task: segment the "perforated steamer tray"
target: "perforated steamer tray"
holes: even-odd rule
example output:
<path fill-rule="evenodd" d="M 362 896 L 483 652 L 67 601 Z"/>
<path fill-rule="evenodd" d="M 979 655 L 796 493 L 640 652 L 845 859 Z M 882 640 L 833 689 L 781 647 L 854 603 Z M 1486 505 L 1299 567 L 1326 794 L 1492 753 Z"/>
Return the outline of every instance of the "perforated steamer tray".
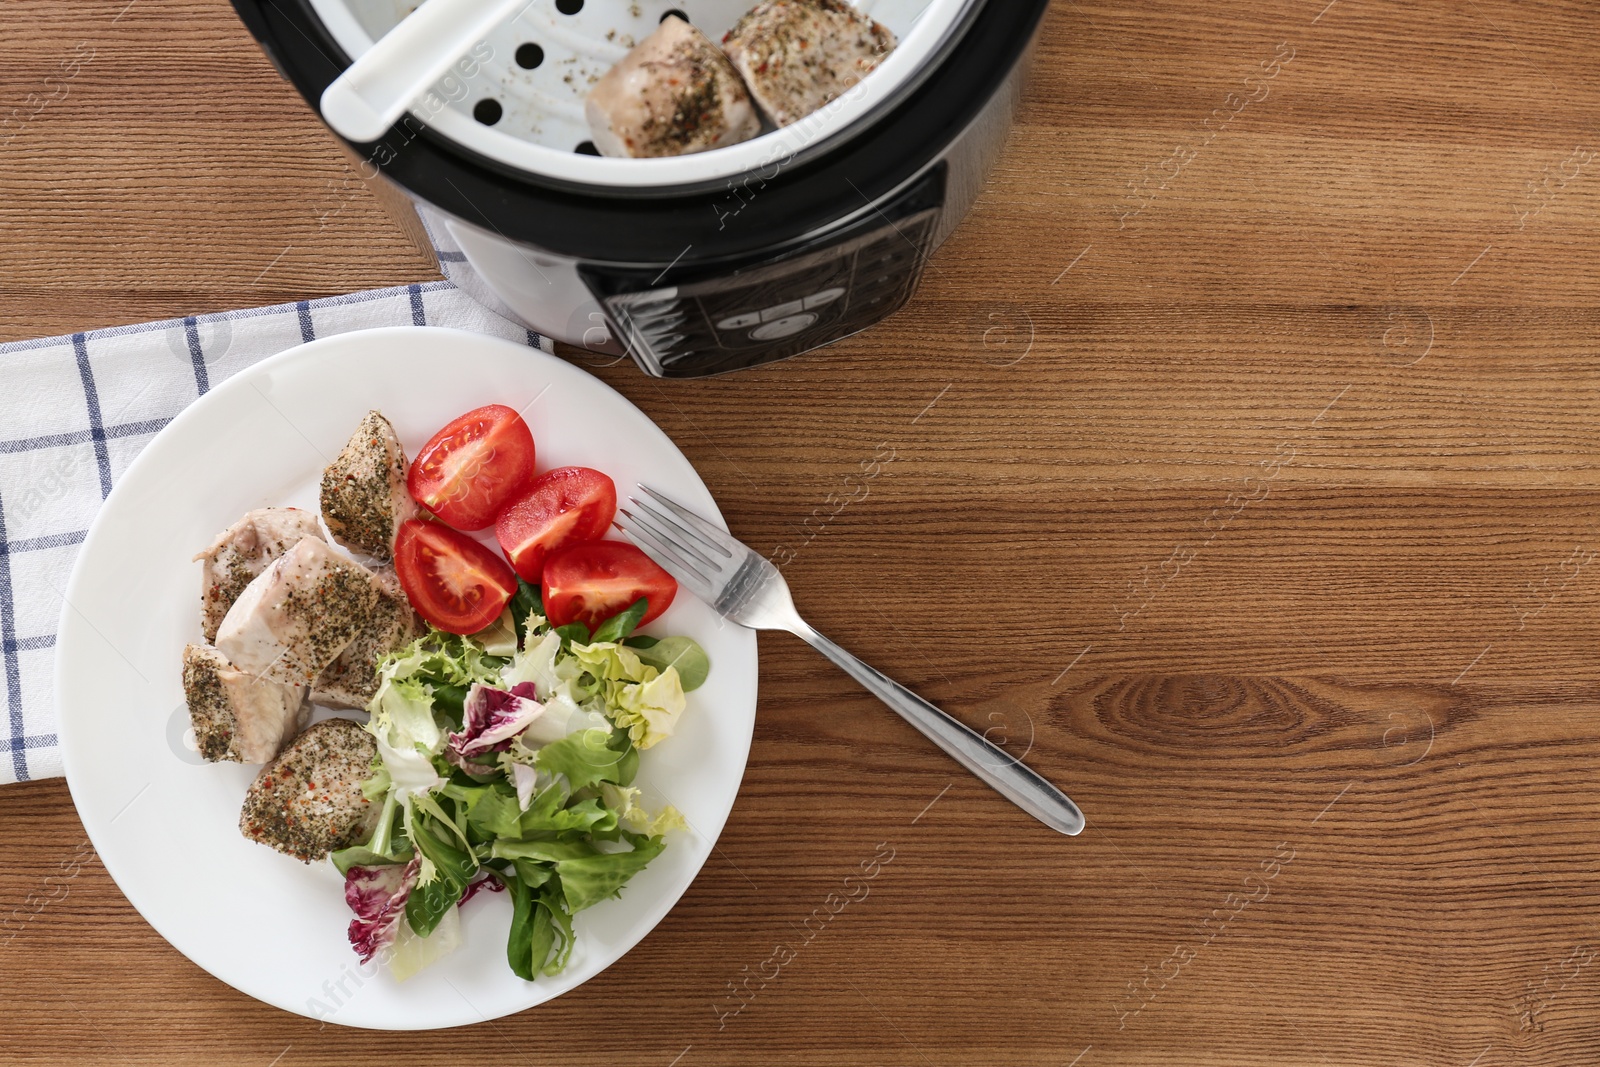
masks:
<path fill-rule="evenodd" d="M 517 16 L 497 27 L 412 109 L 413 116 L 470 151 L 520 170 L 575 182 L 609 186 L 654 186 L 701 183 L 771 165 L 841 133 L 890 99 L 926 65 L 962 18 L 974 0 L 858 0 L 855 6 L 892 29 L 901 43 L 864 82 L 808 118 L 750 141 L 711 152 L 665 159 L 607 159 L 592 155 L 582 104 L 591 86 L 670 12 L 684 17 L 712 39 L 719 40 L 756 0 L 532 0 Z M 312 0 L 310 4 L 336 41 L 352 57 L 358 56 L 419 5 L 413 0 Z"/>

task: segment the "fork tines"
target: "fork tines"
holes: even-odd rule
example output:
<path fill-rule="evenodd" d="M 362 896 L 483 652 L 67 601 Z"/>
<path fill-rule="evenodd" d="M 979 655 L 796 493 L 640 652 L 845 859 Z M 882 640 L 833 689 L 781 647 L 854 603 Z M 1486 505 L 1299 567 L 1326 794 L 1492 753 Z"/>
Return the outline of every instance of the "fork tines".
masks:
<path fill-rule="evenodd" d="M 641 485 L 640 489 L 647 499 L 629 498 L 630 508 L 619 509 L 616 525 L 637 543 L 641 550 L 681 582 L 693 588 L 704 599 L 714 591 L 714 586 L 727 579 L 725 564 L 734 560 L 735 554 L 724 542 L 731 537 L 688 509 L 648 486 Z"/>

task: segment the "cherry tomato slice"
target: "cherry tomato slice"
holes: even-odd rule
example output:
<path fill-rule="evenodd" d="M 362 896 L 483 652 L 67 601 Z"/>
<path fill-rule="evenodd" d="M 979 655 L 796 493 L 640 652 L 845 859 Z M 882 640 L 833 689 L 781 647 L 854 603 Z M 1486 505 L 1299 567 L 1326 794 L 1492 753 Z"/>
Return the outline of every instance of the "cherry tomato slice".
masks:
<path fill-rule="evenodd" d="M 459 530 L 474 531 L 490 527 L 504 504 L 525 489 L 534 476 L 535 444 L 528 426 L 515 410 L 502 405 L 488 405 L 459 416 L 434 435 L 414 458 L 407 477 L 408 489 L 415 500 L 442 521 Z"/>
<path fill-rule="evenodd" d="M 480 632 L 498 619 L 518 587 L 515 575 L 502 559 L 478 542 L 457 531 L 436 522 L 414 519 L 404 522 L 396 540 L 395 567 L 402 587 L 416 612 L 439 630 L 465 635 Z"/>
<path fill-rule="evenodd" d="M 638 548 L 630 544 L 613 541 L 594 541 L 561 548 L 548 557 L 543 570 L 542 593 L 548 619 L 556 626 L 582 621 L 592 630 L 608 618 L 626 609 L 641 597 L 648 598 L 648 609 L 640 624 L 646 624 L 666 611 L 677 593 L 677 582 Z"/>
<path fill-rule="evenodd" d="M 563 546 L 600 539 L 609 528 L 616 513 L 617 500 L 614 482 L 601 472 L 580 466 L 555 469 L 537 477 L 525 494 L 509 503 L 501 512 L 495 524 L 496 537 L 519 576 L 533 585 L 541 582 L 544 562 L 550 553 Z"/>

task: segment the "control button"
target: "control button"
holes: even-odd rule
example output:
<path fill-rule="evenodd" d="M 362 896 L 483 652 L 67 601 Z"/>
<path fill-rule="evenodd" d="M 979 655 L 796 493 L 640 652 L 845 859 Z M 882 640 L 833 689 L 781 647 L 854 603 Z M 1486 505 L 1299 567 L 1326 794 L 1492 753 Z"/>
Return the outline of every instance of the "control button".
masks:
<path fill-rule="evenodd" d="M 775 340 L 791 336 L 814 324 L 818 318 L 817 314 L 806 312 L 769 322 L 752 331 L 750 336 L 757 340 Z"/>
<path fill-rule="evenodd" d="M 845 290 L 839 287 L 834 287 L 823 290 L 808 297 L 803 301 L 804 309 L 809 310 L 824 306 L 833 302 L 843 295 Z"/>
<path fill-rule="evenodd" d="M 738 330 L 758 325 L 762 320 L 762 314 L 757 312 L 738 315 L 724 319 L 716 324 L 719 330 Z"/>
<path fill-rule="evenodd" d="M 771 323 L 776 320 L 789 318 L 804 310 L 804 301 L 796 300 L 764 309 L 760 314 L 760 320 L 764 323 Z"/>

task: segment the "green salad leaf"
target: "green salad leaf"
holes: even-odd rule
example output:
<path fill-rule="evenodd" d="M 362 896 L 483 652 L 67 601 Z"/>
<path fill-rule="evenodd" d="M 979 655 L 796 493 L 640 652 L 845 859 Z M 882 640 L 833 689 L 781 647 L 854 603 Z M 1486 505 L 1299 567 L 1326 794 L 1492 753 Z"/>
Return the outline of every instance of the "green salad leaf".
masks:
<path fill-rule="evenodd" d="M 424 859 L 423 873 L 406 904 L 406 918 L 412 930 L 421 937 L 428 937 L 447 910 L 455 906 L 479 866 L 476 856 L 451 818 L 445 817 L 442 809 L 432 797 L 420 797 L 416 804 L 427 807 L 413 819 L 409 836 Z"/>
<path fill-rule="evenodd" d="M 508 939 L 507 958 L 513 973 L 531 982 L 540 974 L 555 975 L 565 968 L 573 942 L 572 921 L 558 887 L 543 883 L 537 891 L 517 876 L 512 876 L 507 882 L 513 903 L 513 918 Z"/>
<path fill-rule="evenodd" d="M 560 636 L 564 648 L 574 644 L 587 644 L 591 640 L 589 628 L 583 622 L 574 622 L 555 628 L 554 632 Z"/>
<path fill-rule="evenodd" d="M 596 643 L 605 642 L 612 643 L 619 642 L 631 635 L 648 610 L 648 598 L 640 598 L 622 612 L 604 621 L 594 632 L 591 640 Z"/>
<path fill-rule="evenodd" d="M 652 638 L 629 638 L 623 643 L 634 650 L 641 662 L 655 667 L 664 674 L 669 667 L 677 670 L 683 691 L 689 692 L 699 688 L 709 676 L 710 661 L 703 648 L 693 638 L 678 636 L 660 639 Z"/>
<path fill-rule="evenodd" d="M 521 814 L 514 789 L 505 784 L 503 780 L 469 787 L 452 783 L 444 788 L 446 793 L 457 797 L 465 813 L 469 837 L 476 837 L 478 843 L 491 841 L 500 836 L 516 836 L 520 833 L 519 822 Z"/>
<path fill-rule="evenodd" d="M 635 784 L 642 751 L 670 736 L 685 708 L 685 691 L 702 685 L 711 666 L 702 648 L 690 638 L 635 635 L 649 604 L 642 598 L 592 631 L 580 622 L 552 629 L 536 586 L 522 582 L 497 624 L 469 638 L 433 630 L 381 662 L 367 726 L 379 752 L 362 793 L 379 810 L 369 839 L 332 856 L 338 871 L 407 864 L 403 917 L 393 935 L 395 974 L 409 973 L 451 950 L 460 939 L 456 910 L 473 881 L 491 875 L 507 890 L 514 908 L 506 955 L 513 972 L 528 980 L 562 971 L 574 944 L 573 915 L 621 892 L 626 883 L 665 849 L 666 834 L 687 825 L 670 805 L 652 814 Z M 485 709 L 532 699 L 539 705 L 535 715 L 524 704 L 517 734 L 486 735 Z M 501 691 L 473 695 L 476 686 Z"/>
<path fill-rule="evenodd" d="M 598 853 L 557 862 L 555 866 L 568 908 L 573 913 L 620 894 L 621 887 L 665 848 L 664 837 L 644 837 L 640 835 L 626 835 L 634 845 L 628 852 Z"/>
<path fill-rule="evenodd" d="M 605 703 L 607 716 L 619 727 L 627 729 L 635 745 L 641 749 L 648 749 L 672 734 L 686 703 L 681 681 L 675 667 L 663 671 L 642 661 L 638 650 L 617 644 L 596 642 L 591 644 L 572 644 L 570 653 L 584 669 L 584 674 L 593 680 L 593 690 Z"/>
<path fill-rule="evenodd" d="M 535 630 L 544 625 L 545 610 L 540 589 L 518 577 L 518 590 L 507 607 L 511 615 L 519 645 L 525 641 L 530 629 Z"/>
<path fill-rule="evenodd" d="M 654 816 L 644 809 L 640 802 L 641 792 L 638 788 L 602 783 L 600 787 L 601 797 L 607 807 L 616 813 L 618 824 L 626 830 L 651 836 L 660 836 L 670 829 L 687 830 L 687 824 L 680 813 L 670 805 Z"/>
<path fill-rule="evenodd" d="M 617 732 L 591 727 L 539 748 L 534 765 L 540 770 L 564 776 L 570 790 L 577 791 L 604 781 L 623 785 L 630 784 L 637 769 L 637 753 L 625 734 L 620 743 L 616 741 Z"/>
<path fill-rule="evenodd" d="M 395 858 L 382 853 L 373 851 L 367 847 L 358 845 L 331 853 L 331 858 L 336 868 L 342 876 L 348 874 L 350 868 L 357 866 L 369 867 L 389 865 L 399 861 Z"/>

